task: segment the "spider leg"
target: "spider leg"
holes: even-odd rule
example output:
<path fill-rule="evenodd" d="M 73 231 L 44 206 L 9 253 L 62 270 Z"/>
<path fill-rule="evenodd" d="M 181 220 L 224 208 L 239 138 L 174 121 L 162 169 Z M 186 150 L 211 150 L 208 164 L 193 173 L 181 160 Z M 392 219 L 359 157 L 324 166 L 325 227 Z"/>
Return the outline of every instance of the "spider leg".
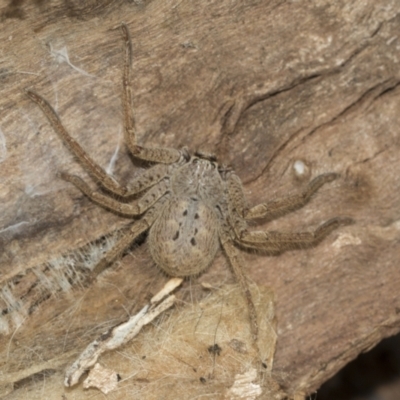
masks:
<path fill-rule="evenodd" d="M 63 141 L 74 155 L 76 156 L 84 167 L 93 177 L 101 185 L 111 192 L 120 196 L 124 196 L 127 195 L 127 188 L 120 185 L 103 170 L 83 149 L 76 140 L 72 138 L 63 126 L 57 114 L 50 104 L 43 97 L 32 91 L 26 90 L 27 96 L 39 106 L 49 121 L 53 128 L 59 135 Z"/>
<path fill-rule="evenodd" d="M 343 225 L 348 225 L 353 223 L 352 218 L 342 217 L 336 217 L 327 221 L 318 227 L 315 231 L 308 232 L 285 233 L 273 231 L 268 232 L 262 231 L 256 231 L 250 232 L 246 230 L 242 231 L 239 238 L 235 241 L 239 244 L 245 247 L 269 251 L 275 253 L 280 253 L 287 250 L 314 246 L 326 237 L 330 233 L 334 230 Z"/>
<path fill-rule="evenodd" d="M 166 176 L 168 167 L 164 165 L 155 165 L 141 174 L 136 180 L 131 183 L 130 188 L 122 186 L 118 183 L 105 172 L 69 134 L 63 126 L 57 114 L 50 104 L 42 97 L 33 91 L 27 90 L 26 92 L 29 98 L 39 105 L 45 115 L 55 130 L 70 150 L 78 159 L 93 178 L 102 186 L 111 192 L 122 197 L 129 197 L 153 185 Z M 63 174 L 66 177 L 71 175 Z"/>
<path fill-rule="evenodd" d="M 104 270 L 123 253 L 124 250 L 128 248 L 131 243 L 142 233 L 149 229 L 157 217 L 158 213 L 160 209 L 164 204 L 167 199 L 164 197 L 151 208 L 147 212 L 140 220 L 136 221 L 116 244 L 115 246 L 108 251 L 105 255 L 94 267 L 92 271 L 92 277 L 94 278 Z"/>
<path fill-rule="evenodd" d="M 62 173 L 61 177 L 75 186 L 91 200 L 103 207 L 120 214 L 133 217 L 141 214 L 151 207 L 156 202 L 167 192 L 169 186 L 165 180 L 160 182 L 154 186 L 141 198 L 133 203 L 123 203 L 91 189 L 89 185 L 78 176 Z"/>
<path fill-rule="evenodd" d="M 245 274 L 244 275 L 243 268 L 244 263 L 241 253 L 240 255 L 240 250 L 235 247 L 233 241 L 226 236 L 222 236 L 221 239 L 222 246 L 229 260 L 233 270 L 236 279 L 240 286 L 247 303 L 250 321 L 252 335 L 255 342 L 257 341 L 258 335 L 258 329 L 257 314 L 252 297 Z"/>
<path fill-rule="evenodd" d="M 327 173 L 318 176 L 311 181 L 305 189 L 304 191 L 298 194 L 262 203 L 255 206 L 244 212 L 244 219 L 266 218 L 271 219 L 303 207 L 311 198 L 313 194 L 325 184 L 331 182 L 336 179 L 339 175 L 335 173 Z"/>
<path fill-rule="evenodd" d="M 121 27 L 124 41 L 125 41 L 124 67 L 123 72 L 123 98 L 124 120 L 124 135 L 127 146 L 131 153 L 136 157 L 143 160 L 166 164 L 170 164 L 178 161 L 183 155 L 181 151 L 171 148 L 149 148 L 137 145 L 135 131 L 135 124 L 133 115 L 133 111 L 131 87 L 131 79 L 130 75 L 132 60 L 132 45 L 129 31 L 126 25 L 122 23 Z"/>
<path fill-rule="evenodd" d="M 227 183 L 228 193 L 228 213 L 226 221 L 234 231 L 234 235 L 230 238 L 233 240 L 239 238 L 242 232 L 247 231 L 248 226 L 244 216 L 248 210 L 247 203 L 245 198 L 242 184 L 238 176 L 231 172 L 228 177 Z"/>
<path fill-rule="evenodd" d="M 230 209 L 230 213 L 236 213 L 239 217 L 243 218 L 248 213 L 248 209 L 246 199 L 245 199 L 243 187 L 240 178 L 236 174 L 230 173 L 228 180 L 228 188 Z"/>
<path fill-rule="evenodd" d="M 105 255 L 94 267 L 92 271 L 92 276 L 95 277 L 108 267 L 121 254 L 138 236 L 149 228 L 149 224 L 144 220 L 139 220 L 133 224 L 130 228 L 111 250 L 108 251 Z"/>

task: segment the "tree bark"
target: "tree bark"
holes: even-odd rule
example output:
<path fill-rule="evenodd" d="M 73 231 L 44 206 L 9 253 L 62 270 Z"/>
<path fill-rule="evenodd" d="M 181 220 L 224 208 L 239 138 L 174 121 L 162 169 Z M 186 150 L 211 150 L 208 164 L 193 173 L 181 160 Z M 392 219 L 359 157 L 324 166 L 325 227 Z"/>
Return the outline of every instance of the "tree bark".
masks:
<path fill-rule="evenodd" d="M 305 207 L 279 219 L 261 224 L 262 229 L 286 231 L 308 230 L 335 216 L 351 216 L 356 224 L 339 228 L 315 248 L 290 251 L 275 257 L 256 254 L 245 254 L 247 276 L 261 287 L 270 286 L 274 291 L 278 335 L 273 374 L 287 393 L 311 393 L 357 355 L 400 330 L 399 262 L 400 220 L 400 65 L 400 4 L 397 0 L 313 1 L 211 1 L 207 2 L 151 1 L 88 1 L 20 2 L 3 0 L 0 10 L 1 70 L 2 95 L 0 99 L 0 279 L 2 285 L 0 327 L 2 393 L 24 397 L 31 379 L 59 372 L 97 335 L 126 317 L 126 309 L 137 310 L 167 279 L 155 268 L 143 238 L 122 260 L 112 266 L 106 281 L 88 284 L 80 269 L 64 283 L 48 270 L 67 264 L 82 265 L 88 257 L 98 257 L 130 221 L 100 209 L 56 175 L 63 170 L 91 180 L 60 141 L 39 109 L 23 94 L 26 87 L 43 95 L 54 106 L 68 131 L 101 166 L 121 182 L 128 182 L 146 167 L 129 157 L 122 140 L 121 78 L 124 46 L 118 26 L 124 21 L 130 29 L 134 49 L 132 87 L 137 138 L 141 144 L 200 150 L 216 154 L 219 163 L 231 166 L 242 180 L 250 205 L 301 191 L 313 177 L 326 172 L 339 172 L 340 178 L 320 190 Z M 227 260 L 220 254 L 208 272 L 189 283 L 201 294 L 200 282 L 226 282 L 232 280 Z"/>

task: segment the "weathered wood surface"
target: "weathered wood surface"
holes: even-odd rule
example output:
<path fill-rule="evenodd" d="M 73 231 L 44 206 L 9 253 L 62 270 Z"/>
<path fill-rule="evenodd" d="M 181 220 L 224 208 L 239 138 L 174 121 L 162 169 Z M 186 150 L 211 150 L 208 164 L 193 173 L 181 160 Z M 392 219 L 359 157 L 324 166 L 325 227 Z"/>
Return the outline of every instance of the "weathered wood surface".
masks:
<path fill-rule="evenodd" d="M 400 257 L 400 67 L 400 4 L 397 0 L 311 1 L 180 2 L 176 1 L 90 1 L 20 2 L 2 0 L 0 8 L 1 91 L 0 106 L 0 277 L 3 286 L 12 281 L 17 294 L 25 292 L 15 281 L 17 274 L 27 279 L 29 269 L 77 249 L 127 224 L 125 220 L 98 208 L 55 175 L 62 170 L 86 176 L 35 105 L 24 96 L 24 88 L 30 87 L 45 96 L 56 108 L 68 130 L 105 169 L 115 153 L 118 157 L 112 174 L 125 182 L 140 173 L 141 165 L 132 166 L 122 142 L 122 115 L 120 102 L 122 43 L 118 27 L 122 20 L 129 26 L 134 44 L 133 87 L 137 134 L 141 143 L 200 149 L 215 153 L 221 162 L 232 166 L 244 182 L 250 204 L 301 190 L 310 178 L 329 171 L 340 172 L 341 178 L 321 190 L 304 209 L 262 226 L 267 230 L 307 230 L 336 215 L 353 216 L 357 224 L 339 229 L 315 248 L 288 252 L 277 257 L 246 254 L 246 268 L 251 279 L 261 286 L 271 286 L 275 292 L 278 335 L 274 372 L 288 392 L 312 392 L 350 360 L 385 337 L 400 331 L 399 261 Z M 16 392 L 24 387 L 18 366 L 19 342 L 31 349 L 32 374 L 35 362 L 58 359 L 43 370 L 61 369 L 101 331 L 125 317 L 126 312 L 158 289 L 166 279 L 154 266 L 144 244 L 127 256 L 105 282 L 83 289 L 76 288 L 43 301 L 38 293 L 35 300 L 39 305 L 13 319 L 5 313 L 1 328 L 10 335 L 1 337 L 3 392 L 11 392 L 15 381 Z M 213 282 L 232 279 L 225 257 L 220 256 L 200 281 Z M 292 164 L 301 159 L 307 167 L 303 180 L 296 177 Z M 70 308 L 80 309 L 73 314 L 64 314 Z M 18 317 L 25 320 L 17 331 Z"/>

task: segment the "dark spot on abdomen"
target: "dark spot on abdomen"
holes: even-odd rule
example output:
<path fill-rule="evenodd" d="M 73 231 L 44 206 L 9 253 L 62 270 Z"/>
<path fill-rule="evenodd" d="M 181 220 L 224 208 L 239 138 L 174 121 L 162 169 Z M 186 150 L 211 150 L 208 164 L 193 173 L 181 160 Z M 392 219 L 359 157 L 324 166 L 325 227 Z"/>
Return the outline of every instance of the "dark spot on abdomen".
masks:
<path fill-rule="evenodd" d="M 179 231 L 176 231 L 175 236 L 174 234 L 173 240 L 176 241 L 179 237 Z"/>
<path fill-rule="evenodd" d="M 196 241 L 194 237 L 192 237 L 190 241 L 191 245 L 194 246 L 196 245 Z"/>

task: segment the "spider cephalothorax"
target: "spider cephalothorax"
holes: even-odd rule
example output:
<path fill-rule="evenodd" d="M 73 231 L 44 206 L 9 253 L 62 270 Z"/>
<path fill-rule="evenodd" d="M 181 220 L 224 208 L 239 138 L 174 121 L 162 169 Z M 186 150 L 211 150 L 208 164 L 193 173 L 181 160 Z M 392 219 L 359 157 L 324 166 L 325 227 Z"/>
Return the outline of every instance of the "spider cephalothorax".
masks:
<path fill-rule="evenodd" d="M 278 253 L 286 250 L 315 244 L 340 225 L 350 223 L 350 218 L 334 218 L 326 222 L 312 232 L 283 233 L 247 230 L 247 220 L 261 218 L 271 218 L 304 206 L 321 186 L 337 178 L 335 173 L 320 174 L 310 182 L 302 193 L 274 200 L 251 207 L 247 207 L 240 178 L 228 168 L 217 164 L 215 156 L 197 151 L 192 157 L 186 148 L 182 150 L 137 146 L 132 112 L 130 80 L 130 73 L 132 53 L 129 32 L 126 26 L 122 25 L 125 48 L 123 83 L 123 100 L 126 144 L 132 155 L 140 159 L 156 163 L 127 187 L 120 185 L 97 164 L 66 131 L 55 111 L 46 100 L 28 89 L 27 94 L 42 110 L 65 143 L 99 185 L 115 196 L 111 197 L 99 191 L 94 191 L 78 176 L 62 173 L 62 177 L 73 184 L 94 202 L 110 210 L 136 219 L 127 232 L 93 269 L 96 275 L 112 262 L 143 232 L 149 230 L 148 243 L 152 257 L 161 269 L 171 276 L 186 277 L 199 274 L 211 264 L 219 248 L 222 247 L 227 256 L 248 303 L 253 337 L 257 337 L 257 317 L 246 278 L 242 269 L 243 263 L 239 248 L 261 250 L 272 253 Z M 134 201 L 125 201 L 133 197 Z M 125 199 L 120 201 L 114 197 Z"/>

